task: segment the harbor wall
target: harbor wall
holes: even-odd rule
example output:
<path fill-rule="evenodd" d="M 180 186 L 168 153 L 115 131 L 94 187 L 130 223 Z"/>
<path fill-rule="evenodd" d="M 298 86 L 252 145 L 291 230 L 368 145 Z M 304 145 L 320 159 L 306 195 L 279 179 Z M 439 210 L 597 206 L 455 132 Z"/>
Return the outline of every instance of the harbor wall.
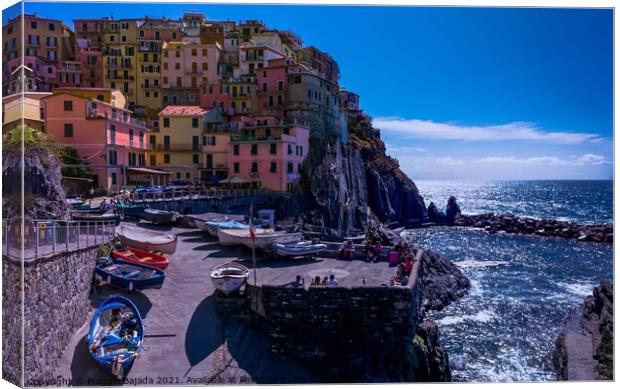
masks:
<path fill-rule="evenodd" d="M 23 262 L 24 280 L 24 315 L 21 323 L 21 294 L 16 292 L 20 287 L 22 261 L 3 256 L 3 310 L 3 376 L 21 376 L 21 358 L 17 355 L 6 351 L 20 349 L 21 324 L 24 326 L 24 348 L 25 386 L 43 386 L 52 378 L 58 362 L 71 337 L 87 320 L 91 306 L 90 297 L 91 284 L 97 257 L 98 246 L 89 247 Z"/>
<path fill-rule="evenodd" d="M 408 285 L 395 287 L 368 286 L 352 287 L 320 287 L 298 288 L 271 286 L 247 286 L 248 303 L 261 328 L 269 335 L 272 341 L 272 351 L 290 354 L 317 364 L 318 368 L 329 369 L 330 380 L 345 382 L 366 381 L 385 374 L 392 380 L 406 379 L 403 364 L 408 349 L 420 323 L 421 291 L 421 269 L 419 255 L 410 277 Z"/>

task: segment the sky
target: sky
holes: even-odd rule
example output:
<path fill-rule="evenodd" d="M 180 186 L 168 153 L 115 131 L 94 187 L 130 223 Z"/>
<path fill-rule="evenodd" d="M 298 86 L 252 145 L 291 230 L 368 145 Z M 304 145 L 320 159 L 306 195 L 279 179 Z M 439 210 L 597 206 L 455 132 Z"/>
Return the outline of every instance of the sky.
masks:
<path fill-rule="evenodd" d="M 360 95 L 362 108 L 372 117 L 375 127 L 380 128 L 389 153 L 398 159 L 403 170 L 414 179 L 612 179 L 613 173 L 613 14 L 609 9 L 496 8 L 428 7 L 211 5 L 207 4 L 128 4 L 96 3 L 86 4 L 25 2 L 25 12 L 63 20 L 72 28 L 74 17 L 180 17 L 184 10 L 203 11 L 209 20 L 231 20 L 260 19 L 272 28 L 293 30 L 302 37 L 306 45 L 313 45 L 330 54 L 339 64 L 341 72 L 340 85 Z M 3 12 L 3 23 L 9 17 L 11 12 Z"/>

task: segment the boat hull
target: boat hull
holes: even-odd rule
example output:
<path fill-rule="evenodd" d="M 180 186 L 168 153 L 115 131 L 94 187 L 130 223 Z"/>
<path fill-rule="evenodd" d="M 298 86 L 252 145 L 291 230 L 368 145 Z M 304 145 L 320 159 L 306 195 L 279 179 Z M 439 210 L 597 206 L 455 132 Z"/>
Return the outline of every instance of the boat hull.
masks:
<path fill-rule="evenodd" d="M 136 263 L 154 267 L 161 270 L 165 270 L 169 266 L 169 261 L 166 257 L 144 250 L 133 247 L 130 247 L 126 250 L 113 250 L 112 253 L 113 257 L 121 259 L 128 262 Z"/>
<path fill-rule="evenodd" d="M 139 312 L 135 305 L 127 298 L 120 296 L 112 296 L 103 302 L 97 310 L 90 321 L 89 330 L 86 340 L 89 352 L 102 369 L 109 374 L 115 375 L 121 379 L 129 370 L 132 366 L 135 359 L 141 351 L 144 338 L 144 331 L 143 322 Z M 108 311 L 117 309 L 131 312 L 136 324 L 134 329 L 138 335 L 121 341 L 127 351 L 111 352 L 106 354 L 103 347 L 97 347 L 102 343 L 94 344 L 108 338 L 114 339 L 114 337 L 120 340 L 114 329 L 102 326 L 101 317 L 109 315 Z M 123 357 L 123 362 L 119 363 L 115 366 L 118 356 Z"/>
<path fill-rule="evenodd" d="M 176 221 L 176 217 L 175 213 L 171 212 L 163 211 L 157 211 L 153 212 L 152 210 L 146 209 L 142 214 L 142 218 L 154 224 L 163 225 L 171 225 Z"/>
<path fill-rule="evenodd" d="M 286 245 L 275 243 L 273 247 L 277 255 L 281 256 L 294 257 L 299 257 L 315 255 L 327 249 L 327 246 L 324 244 L 308 244 L 290 245 Z"/>
<path fill-rule="evenodd" d="M 255 241 L 253 241 L 248 230 L 226 230 L 220 229 L 218 232 L 218 239 L 221 244 L 226 246 L 243 245 L 251 249 L 253 248 L 257 248 L 265 250 L 271 248 L 273 243 L 290 244 L 299 242 L 301 239 L 301 233 L 282 233 L 257 229 Z"/>
<path fill-rule="evenodd" d="M 165 278 L 165 272 L 157 268 L 133 262 L 128 262 L 117 258 L 113 260 L 96 265 L 95 271 L 103 280 L 114 286 L 125 289 L 136 290 L 154 288 L 161 288 Z"/>
<path fill-rule="evenodd" d="M 117 228 L 117 237 L 125 246 L 138 248 L 143 250 L 160 252 L 169 254 L 173 254 L 176 250 L 177 242 L 177 237 L 173 235 L 169 235 L 170 238 L 163 241 L 162 242 L 151 240 L 147 237 L 140 239 L 130 233 L 126 233 L 124 228 Z"/>
<path fill-rule="evenodd" d="M 244 266 L 235 262 L 232 262 L 217 266 L 210 271 L 210 277 L 215 288 L 225 294 L 228 295 L 237 291 L 243 286 L 246 281 L 250 271 Z"/>

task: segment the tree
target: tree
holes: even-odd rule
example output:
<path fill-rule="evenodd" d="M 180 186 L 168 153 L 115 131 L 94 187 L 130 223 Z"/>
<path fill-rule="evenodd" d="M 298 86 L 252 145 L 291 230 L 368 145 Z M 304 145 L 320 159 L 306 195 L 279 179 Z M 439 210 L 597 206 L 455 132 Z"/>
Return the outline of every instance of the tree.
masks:
<path fill-rule="evenodd" d="M 64 165 L 86 165 L 89 163 L 81 158 L 77 152 L 77 150 L 70 146 L 61 146 L 60 149 L 61 163 Z M 92 178 L 93 173 L 89 168 L 84 166 L 82 167 L 62 167 L 62 176 L 67 177 Z"/>

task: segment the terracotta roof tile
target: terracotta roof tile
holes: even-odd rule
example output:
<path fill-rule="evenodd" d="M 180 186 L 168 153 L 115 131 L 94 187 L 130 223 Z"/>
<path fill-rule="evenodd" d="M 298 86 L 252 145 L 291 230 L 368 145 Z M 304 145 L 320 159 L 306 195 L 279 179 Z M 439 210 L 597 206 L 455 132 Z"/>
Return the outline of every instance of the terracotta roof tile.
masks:
<path fill-rule="evenodd" d="M 163 109 L 159 114 L 159 116 L 200 116 L 206 114 L 208 111 L 198 106 L 174 106 L 170 105 Z"/>

